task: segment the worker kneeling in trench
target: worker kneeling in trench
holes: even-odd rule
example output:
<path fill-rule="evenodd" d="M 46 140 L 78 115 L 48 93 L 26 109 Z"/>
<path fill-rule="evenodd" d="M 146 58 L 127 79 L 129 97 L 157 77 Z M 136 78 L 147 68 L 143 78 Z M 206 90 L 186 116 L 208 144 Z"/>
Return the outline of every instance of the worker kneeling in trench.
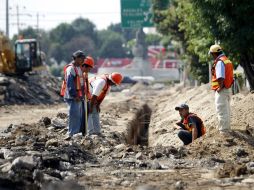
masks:
<path fill-rule="evenodd" d="M 178 133 L 178 137 L 183 141 L 184 145 L 187 145 L 191 143 L 196 139 L 200 137 L 205 134 L 205 128 L 203 122 L 196 114 L 192 113 L 189 112 L 189 106 L 186 104 L 182 104 L 174 108 L 177 112 L 178 110 L 181 117 L 181 121 L 177 122 L 175 128 L 180 129 L 180 130 Z"/>

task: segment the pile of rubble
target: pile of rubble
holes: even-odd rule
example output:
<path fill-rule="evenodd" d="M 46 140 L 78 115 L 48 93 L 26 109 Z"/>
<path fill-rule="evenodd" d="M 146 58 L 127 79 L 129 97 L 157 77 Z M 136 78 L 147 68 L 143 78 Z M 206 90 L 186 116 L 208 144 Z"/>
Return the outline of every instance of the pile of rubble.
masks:
<path fill-rule="evenodd" d="M 22 76 L 6 76 L 0 74 L 0 105 L 26 104 L 50 104 L 55 103 L 61 101 L 61 98 L 59 94 L 61 85 L 61 81 L 59 79 L 52 76 L 48 74 L 35 74 L 31 75 L 27 74 Z"/>
<path fill-rule="evenodd" d="M 87 181 L 95 167 L 104 170 L 115 171 L 112 178 L 119 175 L 116 171 L 120 169 L 158 170 L 164 167 L 157 159 L 164 159 L 173 158 L 177 160 L 170 165 L 175 168 L 182 157 L 186 156 L 186 150 L 182 148 L 169 147 L 165 148 L 160 147 L 152 148 L 145 146 L 133 146 L 126 144 L 125 134 L 103 128 L 103 136 L 97 136 L 85 137 L 79 134 L 75 135 L 70 141 L 63 140 L 67 131 L 66 127 L 67 123 L 66 113 L 59 113 L 56 118 L 51 119 L 44 117 L 39 122 L 32 125 L 25 124 L 9 126 L 4 132 L 0 142 L 0 156 L 1 160 L 0 164 L 0 183 L 2 188 L 11 189 L 18 186 L 18 189 L 38 189 L 42 188 L 47 189 L 48 186 L 58 184 L 59 190 L 63 183 L 73 183 L 73 186 L 79 189 L 86 187 L 98 186 L 94 180 Z M 122 176 L 118 180 L 114 179 L 107 185 L 126 186 L 133 186 L 137 184 L 126 182 L 130 180 Z M 106 185 L 100 182 L 99 186 Z M 101 171 L 99 173 L 95 175 L 101 175 Z"/>

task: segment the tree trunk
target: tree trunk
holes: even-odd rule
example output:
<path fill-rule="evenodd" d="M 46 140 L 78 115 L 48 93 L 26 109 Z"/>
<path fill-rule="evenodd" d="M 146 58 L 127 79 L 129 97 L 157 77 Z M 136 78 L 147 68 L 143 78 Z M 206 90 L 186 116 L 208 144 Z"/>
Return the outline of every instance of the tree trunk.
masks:
<path fill-rule="evenodd" d="M 244 54 L 241 58 L 241 59 L 240 65 L 243 67 L 245 74 L 250 86 L 250 91 L 254 91 L 254 57 L 250 55 Z"/>

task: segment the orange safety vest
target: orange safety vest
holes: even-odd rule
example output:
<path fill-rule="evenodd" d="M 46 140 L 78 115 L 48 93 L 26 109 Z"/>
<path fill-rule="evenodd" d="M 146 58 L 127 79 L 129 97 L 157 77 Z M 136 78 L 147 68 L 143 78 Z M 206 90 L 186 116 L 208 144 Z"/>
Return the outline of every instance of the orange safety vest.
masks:
<path fill-rule="evenodd" d="M 73 66 L 74 67 L 75 75 L 76 73 L 75 80 L 75 85 L 77 93 L 77 97 L 82 97 L 82 91 L 81 87 L 80 76 L 78 75 L 78 71 L 76 67 L 71 63 L 69 64 L 67 64 L 64 68 L 64 72 L 65 78 L 62 83 L 60 94 L 62 96 L 66 95 L 65 94 L 67 84 L 66 83 L 67 76 L 66 71 L 69 66 Z"/>
<path fill-rule="evenodd" d="M 101 79 L 105 80 L 106 84 L 105 82 L 105 85 L 102 90 L 100 94 L 97 98 L 97 100 L 100 104 L 102 102 L 105 97 L 107 93 L 110 88 L 110 86 L 107 81 L 108 80 L 108 76 L 110 75 L 105 74 L 97 77 L 94 77 L 89 79 L 89 83 L 92 87 L 92 84 L 90 84 L 98 78 L 102 78 Z M 91 98 L 91 95 L 90 96 Z"/>
<path fill-rule="evenodd" d="M 189 125 L 188 121 L 189 117 L 193 117 L 197 119 L 199 124 L 200 124 L 200 132 L 201 136 L 205 134 L 206 133 L 206 129 L 204 125 L 202 120 L 195 114 L 193 113 L 189 113 L 189 115 L 185 118 L 183 119 L 183 123 L 185 127 L 185 129 L 189 131 L 190 132 L 192 132 L 192 128 L 194 127 L 190 126 Z"/>
<path fill-rule="evenodd" d="M 228 89 L 229 88 L 230 88 L 233 83 L 233 65 L 231 61 L 224 55 L 215 60 L 213 65 L 212 68 L 212 76 L 211 89 L 216 91 L 219 87 L 219 84 L 217 79 L 216 74 L 215 68 L 218 61 L 222 61 L 224 63 L 225 67 L 225 72 L 224 87 Z"/>

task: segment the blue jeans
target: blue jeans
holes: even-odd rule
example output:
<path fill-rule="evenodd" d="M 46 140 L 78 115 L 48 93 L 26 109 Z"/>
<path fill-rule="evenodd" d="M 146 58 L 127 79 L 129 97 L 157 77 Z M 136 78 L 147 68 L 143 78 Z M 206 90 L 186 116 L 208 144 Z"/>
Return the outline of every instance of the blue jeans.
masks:
<path fill-rule="evenodd" d="M 82 105 L 82 101 L 76 101 L 73 99 L 65 99 L 66 102 L 68 106 L 68 114 L 69 118 L 68 127 L 68 134 L 71 136 L 80 132 L 81 131 L 81 127 L 83 123 L 84 119 L 84 114 L 83 112 L 85 111 Z"/>
<path fill-rule="evenodd" d="M 191 143 L 192 141 L 192 133 L 186 130 L 180 130 L 178 133 L 178 137 L 183 141 L 184 145 L 187 145 Z"/>
<path fill-rule="evenodd" d="M 96 134 L 100 134 L 101 129 L 100 126 L 99 112 L 97 110 L 95 105 L 93 108 L 93 112 L 91 113 L 89 113 L 88 118 L 88 135 Z M 90 107 L 90 104 L 89 105 Z"/>

